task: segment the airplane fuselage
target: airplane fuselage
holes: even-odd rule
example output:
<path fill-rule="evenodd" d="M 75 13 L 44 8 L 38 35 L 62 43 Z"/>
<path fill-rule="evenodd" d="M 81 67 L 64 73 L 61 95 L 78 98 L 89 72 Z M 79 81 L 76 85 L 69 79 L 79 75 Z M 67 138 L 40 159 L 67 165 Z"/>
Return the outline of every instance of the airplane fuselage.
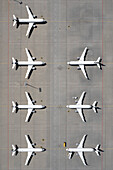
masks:
<path fill-rule="evenodd" d="M 66 150 L 66 151 L 71 152 L 94 152 L 96 150 L 93 148 L 69 148 L 67 149 Z"/>
<path fill-rule="evenodd" d="M 38 66 L 45 65 L 47 63 L 40 61 L 18 61 L 18 65 L 21 66 L 26 66 L 31 65 Z"/>
<path fill-rule="evenodd" d="M 18 152 L 42 152 L 46 149 L 43 148 L 18 148 Z"/>
<path fill-rule="evenodd" d="M 42 109 L 46 108 L 46 106 L 40 105 L 18 105 L 18 109 Z"/>
<path fill-rule="evenodd" d="M 88 66 L 97 65 L 96 61 L 71 61 L 66 63 L 72 66 L 85 65 L 87 66 L 90 65 Z"/>
<path fill-rule="evenodd" d="M 68 105 L 65 107 L 72 109 L 92 109 L 92 105 Z"/>
<path fill-rule="evenodd" d="M 22 24 L 26 24 L 33 23 L 36 24 L 43 23 L 47 22 L 43 19 L 18 19 L 19 23 Z"/>

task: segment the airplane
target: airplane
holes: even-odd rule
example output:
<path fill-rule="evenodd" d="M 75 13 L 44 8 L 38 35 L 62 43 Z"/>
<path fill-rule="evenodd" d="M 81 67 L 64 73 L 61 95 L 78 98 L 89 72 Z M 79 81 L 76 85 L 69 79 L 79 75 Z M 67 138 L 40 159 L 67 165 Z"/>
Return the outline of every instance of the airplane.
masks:
<path fill-rule="evenodd" d="M 39 105 L 35 105 L 36 101 L 33 101 L 29 93 L 27 92 L 25 92 L 27 100 L 28 100 L 28 105 L 18 105 L 18 103 L 13 101 L 12 100 L 12 105 L 13 109 L 12 107 L 12 113 L 16 112 L 17 113 L 19 109 L 27 109 L 28 111 L 25 121 L 25 122 L 29 122 L 31 117 L 33 113 L 36 113 L 35 109 L 45 109 L 46 107 L 47 106 Z"/>
<path fill-rule="evenodd" d="M 84 165 L 88 165 L 85 158 L 84 153 L 85 152 L 94 152 L 98 155 L 96 156 L 100 156 L 102 154 L 99 152 L 103 152 L 102 151 L 100 148 L 100 144 L 96 144 L 98 145 L 94 148 L 84 148 L 84 145 L 87 135 L 85 134 L 82 139 L 79 145 L 77 143 L 78 147 L 76 148 L 67 148 L 66 151 L 68 151 L 69 155 L 68 153 L 68 158 L 71 159 L 72 159 L 73 156 L 75 152 L 79 155 Z"/>
<path fill-rule="evenodd" d="M 87 74 L 85 66 L 92 66 L 97 65 L 99 69 L 102 69 L 101 65 L 102 67 L 102 65 L 101 61 L 103 60 L 99 57 L 96 61 L 85 61 L 86 53 L 87 55 L 88 48 L 86 47 L 83 52 L 81 56 L 82 57 L 77 57 L 78 61 L 71 61 L 66 63 L 69 64 L 71 66 L 80 66 L 78 67 L 77 68 L 77 69 L 82 71 L 85 77 L 85 78 L 89 80 L 88 74 Z"/>
<path fill-rule="evenodd" d="M 15 69 L 17 70 L 19 66 L 28 66 L 28 67 L 25 78 L 28 78 L 29 80 L 32 71 L 37 69 L 36 68 L 35 66 L 42 66 L 46 65 L 46 63 L 41 61 L 33 61 L 37 58 L 33 57 L 32 56 L 32 55 L 30 51 L 30 49 L 29 51 L 26 47 L 25 49 L 28 59 L 28 61 L 18 61 L 16 58 L 15 60 L 12 56 L 12 69 L 16 68 Z"/>
<path fill-rule="evenodd" d="M 16 145 L 12 145 L 12 156 L 16 156 L 18 153 L 19 152 L 28 152 L 27 159 L 26 157 L 25 165 L 29 165 L 30 162 L 33 156 L 36 155 L 36 152 L 42 152 L 46 151 L 46 149 L 41 147 L 39 148 L 35 148 L 35 146 L 36 144 L 32 142 L 30 136 L 29 135 L 25 135 L 26 140 L 28 147 L 26 148 L 18 148 L 18 146 Z"/>
<path fill-rule="evenodd" d="M 98 107 L 97 106 L 98 102 L 97 101 L 93 101 L 95 102 L 91 105 L 85 105 L 84 106 L 83 101 L 85 97 L 86 93 L 85 90 L 80 97 L 78 101 L 77 102 L 78 97 L 73 97 L 75 100 L 76 105 L 67 105 L 66 107 L 70 109 L 77 109 L 75 111 L 77 114 L 78 112 L 83 122 L 86 122 L 85 115 L 84 117 L 83 109 L 94 109 L 92 110 L 96 113 L 98 113 L 98 110 L 96 110 L 100 108 Z"/>
<path fill-rule="evenodd" d="M 36 24 L 45 24 L 48 22 L 44 20 L 46 19 L 42 18 L 40 18 L 40 19 L 36 17 L 38 16 L 33 15 L 33 13 L 30 8 L 30 6 L 29 8 L 26 4 L 26 8 L 28 13 L 28 19 L 20 19 L 14 15 L 13 16 L 13 26 L 17 25 L 16 26 L 16 28 L 18 28 L 20 24 L 30 24 L 28 25 L 28 29 L 26 35 L 26 37 L 27 35 L 29 39 L 34 28 L 37 28 Z"/>

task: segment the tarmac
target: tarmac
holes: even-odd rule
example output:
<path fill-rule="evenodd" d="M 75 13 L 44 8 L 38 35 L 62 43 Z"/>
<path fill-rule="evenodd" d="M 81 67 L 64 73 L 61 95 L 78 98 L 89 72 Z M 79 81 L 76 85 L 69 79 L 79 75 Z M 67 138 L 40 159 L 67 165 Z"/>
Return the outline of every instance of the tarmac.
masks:
<path fill-rule="evenodd" d="M 0 60 L 0 105 L 1 109 L 0 124 L 0 170 L 27 170 L 25 169 L 33 170 L 104 170 L 112 170 L 113 164 L 113 137 L 112 133 L 113 129 L 113 121 L 112 110 L 113 106 L 112 102 L 113 90 L 112 65 L 113 67 L 113 38 L 112 34 L 113 22 L 113 12 L 112 8 L 113 4 L 113 0 L 84 0 L 57 0 L 42 0 L 38 1 L 34 0 L 23 0 L 21 5 L 18 1 L 8 0 L 10 1 L 1 0 L 0 9 L 1 22 L 0 27 L 0 49 L 1 53 Z M 66 142 L 67 147 L 76 147 L 76 143 L 80 142 L 84 134 L 88 134 L 85 144 L 85 147 L 96 147 L 97 144 L 101 144 L 103 152 L 100 158 L 94 153 L 84 153 L 89 166 L 84 166 L 80 158 L 75 153 L 71 160 L 68 159 L 66 148 L 64 148 L 63 143 Z M 37 17 L 44 17 L 48 24 L 42 25 L 37 25 L 29 39 L 26 37 L 27 25 L 20 25 L 17 30 L 13 25 L 12 19 L 13 14 L 20 18 L 27 18 L 28 16 L 25 5 L 28 5 Z M 86 46 L 89 48 L 86 60 L 96 60 L 100 56 L 103 60 L 104 65 L 102 71 L 97 67 L 87 67 L 86 69 L 90 80 L 86 80 L 82 72 L 71 66 L 67 65 L 67 61 L 76 60 L 81 54 Z M 37 144 L 36 147 L 42 147 L 46 148 L 46 152 L 40 153 L 33 157 L 28 167 L 24 166 L 27 155 L 27 153 L 20 153 L 16 156 L 12 158 L 11 151 L 12 144 L 16 144 L 20 147 L 28 147 L 24 136 L 28 134 L 31 137 L 32 141 Z M 28 67 L 21 67 L 16 70 L 12 70 L 12 57 L 13 57 L 19 60 L 27 60 L 27 56 L 25 52 L 25 48 L 28 48 L 36 59 L 47 63 L 47 65 L 43 67 L 37 67 L 37 69 L 32 72 L 30 79 L 24 79 Z M 45 105 L 48 107 L 42 110 L 38 110 L 33 115 L 29 123 L 25 123 L 25 119 L 27 112 L 26 110 L 19 110 L 18 113 L 12 113 L 12 100 L 17 102 L 20 104 L 27 104 L 27 100 L 25 95 L 25 91 L 29 92 L 34 100 L 36 100 L 37 104 Z M 98 101 L 98 105 L 101 109 L 98 110 L 98 114 L 94 113 L 93 110 L 84 110 L 84 114 L 87 122 L 83 123 L 79 115 L 73 110 L 66 108 L 66 104 L 75 104 L 73 97 L 80 97 L 83 91 L 87 92 L 84 100 L 84 104 L 92 104 L 95 100 Z"/>

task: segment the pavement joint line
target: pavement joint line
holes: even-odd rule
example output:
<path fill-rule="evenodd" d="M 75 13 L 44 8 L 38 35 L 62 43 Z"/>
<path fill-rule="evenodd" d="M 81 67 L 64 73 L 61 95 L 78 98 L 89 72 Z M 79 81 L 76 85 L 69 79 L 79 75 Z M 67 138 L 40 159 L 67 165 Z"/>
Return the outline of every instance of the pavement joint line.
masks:
<path fill-rule="evenodd" d="M 8 170 L 9 170 L 9 4 L 10 4 L 9 0 L 8 1 L 8 43 L 7 41 L 8 45 L 8 99 L 7 97 L 8 103 L 7 110 L 8 114 L 7 112 L 8 118 L 7 125 L 7 129 L 8 137 L 7 135 L 8 139 L 8 145 L 7 143 L 8 147 L 8 152 L 7 150 L 8 154 L 7 152 L 8 163 L 7 161 Z"/>
<path fill-rule="evenodd" d="M 101 134 L 102 132 L 101 143 L 103 149 L 103 122 L 104 124 L 103 119 L 103 77 L 104 79 L 103 73 L 104 73 L 102 68 L 102 124 L 101 122 L 102 126 L 102 129 Z M 103 9 L 104 11 L 103 6 L 103 0 L 102 1 L 102 63 L 103 61 Z M 103 170 L 103 155 L 102 153 L 101 160 L 101 170 Z"/>

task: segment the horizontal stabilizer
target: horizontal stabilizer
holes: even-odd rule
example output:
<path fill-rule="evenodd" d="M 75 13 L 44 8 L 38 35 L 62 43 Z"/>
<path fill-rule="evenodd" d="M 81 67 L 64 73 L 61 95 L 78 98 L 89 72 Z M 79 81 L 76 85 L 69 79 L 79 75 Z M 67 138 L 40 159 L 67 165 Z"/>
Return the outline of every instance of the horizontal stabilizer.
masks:
<path fill-rule="evenodd" d="M 16 68 L 17 71 L 18 65 L 18 61 L 12 57 L 12 69 Z"/>
<path fill-rule="evenodd" d="M 98 102 L 96 101 L 95 100 L 92 106 L 94 108 L 92 108 L 95 113 L 98 113 L 98 109 L 97 111 L 98 107 L 97 106 Z"/>
<path fill-rule="evenodd" d="M 18 108 L 18 104 L 13 101 L 12 100 L 12 105 L 13 109 L 12 107 L 12 113 L 16 112 L 17 114 Z"/>
<path fill-rule="evenodd" d="M 101 58 L 99 57 L 96 62 L 99 69 L 103 69 L 101 67 Z"/>
<path fill-rule="evenodd" d="M 15 15 L 13 15 L 13 26 L 15 26 L 17 21 L 17 19 Z"/>
<path fill-rule="evenodd" d="M 14 14 L 13 17 L 13 26 L 17 25 L 16 26 L 17 29 L 19 26 L 19 20 Z"/>
<path fill-rule="evenodd" d="M 72 152 L 69 152 L 68 154 L 68 158 L 71 159 L 72 159 Z"/>
<path fill-rule="evenodd" d="M 16 145 L 12 145 L 12 156 L 16 156 L 18 153 L 18 146 Z"/>
<path fill-rule="evenodd" d="M 97 156 L 100 156 L 101 155 L 100 150 L 101 152 L 100 148 L 100 144 L 97 144 L 96 148 L 95 149 L 95 154 L 96 152 Z"/>

